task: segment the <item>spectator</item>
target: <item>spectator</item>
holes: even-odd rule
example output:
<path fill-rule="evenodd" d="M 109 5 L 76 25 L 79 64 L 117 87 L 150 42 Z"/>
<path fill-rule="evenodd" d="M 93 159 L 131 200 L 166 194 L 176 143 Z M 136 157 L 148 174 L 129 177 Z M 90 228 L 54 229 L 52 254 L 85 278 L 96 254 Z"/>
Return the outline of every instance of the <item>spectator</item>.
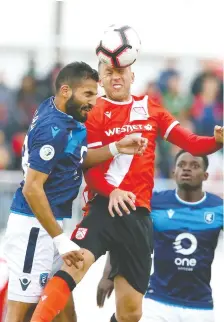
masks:
<path fill-rule="evenodd" d="M 171 76 L 171 73 L 167 79 L 167 88 L 164 94 L 163 95 L 163 104 L 177 119 L 181 121 L 185 120 L 189 118 L 189 108 L 191 107 L 192 103 L 192 99 L 190 95 L 181 93 L 180 86 L 180 80 L 181 82 L 180 76 L 177 72 L 173 72 Z"/>
<path fill-rule="evenodd" d="M 13 99 L 11 90 L 6 86 L 4 79 L 4 76 L 1 72 L 0 77 L 0 130 L 4 130 L 5 135 L 7 141 L 11 133 L 14 115 L 13 117 Z"/>
<path fill-rule="evenodd" d="M 18 132 L 13 135 L 11 143 L 12 149 L 14 156 L 14 168 L 17 169 L 21 169 L 21 164 L 22 150 L 25 137 L 26 133 L 24 132 Z"/>
<path fill-rule="evenodd" d="M 4 170 L 9 168 L 10 162 L 10 153 L 5 142 L 5 137 L 4 132 L 0 130 L 0 170 Z"/>
<path fill-rule="evenodd" d="M 149 81 L 147 84 L 147 85 L 144 95 L 148 95 L 148 97 L 152 99 L 157 101 L 158 103 L 162 103 L 162 96 L 159 90 L 156 82 L 154 81 Z"/>
<path fill-rule="evenodd" d="M 206 75 L 208 76 L 204 76 L 201 86 L 201 89 L 199 93 L 195 98 L 193 104 L 191 108 L 191 114 L 193 122 L 195 126 L 195 131 L 200 135 L 208 135 L 212 136 L 213 134 L 215 124 L 222 125 L 222 119 L 223 107 L 218 98 L 220 86 L 220 82 L 216 76 L 211 74 Z"/>
<path fill-rule="evenodd" d="M 205 60 L 201 60 L 201 65 L 202 69 L 200 73 L 196 76 L 192 82 L 191 88 L 192 94 L 196 96 L 201 92 L 203 80 L 208 76 L 213 76 L 217 77 L 220 81 L 218 95 L 218 100 L 220 100 L 220 102 L 223 102 L 223 69 L 222 62 L 220 63 L 216 61 L 212 60 L 208 60 L 203 59 Z"/>
<path fill-rule="evenodd" d="M 166 66 L 165 68 L 160 74 L 158 78 L 158 87 L 161 92 L 164 93 L 167 91 L 167 82 L 169 77 L 177 73 L 176 64 L 176 59 L 172 58 L 168 58 L 166 62 Z"/>
<path fill-rule="evenodd" d="M 36 81 L 32 76 L 28 76 L 28 75 L 23 77 L 21 87 L 18 91 L 16 95 L 16 102 L 18 110 L 18 121 L 19 125 L 22 130 L 26 130 L 28 127 L 32 119 L 34 113 L 38 106 L 40 102 L 40 99 L 38 93 L 37 95 L 36 86 Z"/>

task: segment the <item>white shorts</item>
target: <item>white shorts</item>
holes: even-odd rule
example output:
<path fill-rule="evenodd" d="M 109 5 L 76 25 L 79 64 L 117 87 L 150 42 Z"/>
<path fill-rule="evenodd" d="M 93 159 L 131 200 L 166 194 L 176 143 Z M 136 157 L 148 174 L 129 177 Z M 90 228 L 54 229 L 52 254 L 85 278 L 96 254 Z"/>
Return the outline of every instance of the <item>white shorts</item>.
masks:
<path fill-rule="evenodd" d="M 4 255 L 9 268 L 9 276 L 8 299 L 10 300 L 28 303 L 37 303 L 44 287 L 46 285 L 48 278 L 60 268 L 62 264 L 62 260 L 58 252 L 53 243 L 52 239 L 36 218 L 11 213 L 9 219 L 4 240 Z M 62 220 L 58 221 L 58 222 L 62 228 L 63 223 Z"/>
<path fill-rule="evenodd" d="M 185 308 L 168 305 L 155 301 L 151 299 L 145 298 L 143 302 L 143 315 L 140 322 L 171 322 L 214 322 L 215 320 L 214 315 L 214 311 L 212 310 L 195 309 Z"/>

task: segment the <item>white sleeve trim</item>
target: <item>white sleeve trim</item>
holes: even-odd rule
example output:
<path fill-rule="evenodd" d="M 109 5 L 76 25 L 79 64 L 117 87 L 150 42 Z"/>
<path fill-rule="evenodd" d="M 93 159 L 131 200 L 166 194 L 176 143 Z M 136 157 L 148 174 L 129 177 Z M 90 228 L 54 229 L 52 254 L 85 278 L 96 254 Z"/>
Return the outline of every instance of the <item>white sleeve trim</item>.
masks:
<path fill-rule="evenodd" d="M 88 148 L 90 148 L 98 146 L 102 146 L 102 142 L 96 142 L 88 144 Z"/>
<path fill-rule="evenodd" d="M 169 135 L 172 129 L 178 124 L 180 123 L 178 121 L 174 121 L 174 122 L 170 124 L 170 125 L 167 129 L 164 135 L 164 137 L 166 140 Z"/>

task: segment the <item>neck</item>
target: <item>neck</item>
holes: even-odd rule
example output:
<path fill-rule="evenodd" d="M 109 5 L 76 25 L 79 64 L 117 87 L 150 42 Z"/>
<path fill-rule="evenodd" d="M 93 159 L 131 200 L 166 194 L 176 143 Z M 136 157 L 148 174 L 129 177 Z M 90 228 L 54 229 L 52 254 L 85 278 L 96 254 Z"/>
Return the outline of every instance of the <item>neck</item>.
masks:
<path fill-rule="evenodd" d="M 106 94 L 106 98 L 112 101 L 122 102 L 126 102 L 130 100 L 131 100 L 131 94 L 130 94 L 127 96 L 122 98 L 116 99 L 114 99 L 114 98 L 107 95 Z"/>
<path fill-rule="evenodd" d="M 214 103 L 216 98 L 215 95 L 208 93 L 202 93 L 201 95 L 202 99 L 205 104 L 210 104 Z"/>
<path fill-rule="evenodd" d="M 65 105 L 61 100 L 59 97 L 55 96 L 54 101 L 54 105 L 55 103 L 56 108 L 62 112 L 66 113 L 65 106 Z"/>
<path fill-rule="evenodd" d="M 195 202 L 199 201 L 203 198 L 204 194 L 201 187 L 200 187 L 195 190 L 189 190 L 183 189 L 180 187 L 178 187 L 177 190 L 177 195 L 183 200 L 187 202 Z"/>

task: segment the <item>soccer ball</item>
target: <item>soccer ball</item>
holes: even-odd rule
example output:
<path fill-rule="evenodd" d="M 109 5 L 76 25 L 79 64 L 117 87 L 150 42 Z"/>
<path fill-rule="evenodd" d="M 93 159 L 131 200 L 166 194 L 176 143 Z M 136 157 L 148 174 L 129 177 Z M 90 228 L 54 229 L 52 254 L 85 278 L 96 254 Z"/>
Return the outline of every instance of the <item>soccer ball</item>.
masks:
<path fill-rule="evenodd" d="M 131 65 L 135 62 L 140 48 L 141 42 L 139 37 L 135 30 L 131 27 L 127 25 L 123 26 L 111 25 L 104 33 L 102 38 L 99 44 L 96 49 L 96 53 L 100 62 L 110 65 L 110 66 L 119 68 L 126 67 Z"/>

